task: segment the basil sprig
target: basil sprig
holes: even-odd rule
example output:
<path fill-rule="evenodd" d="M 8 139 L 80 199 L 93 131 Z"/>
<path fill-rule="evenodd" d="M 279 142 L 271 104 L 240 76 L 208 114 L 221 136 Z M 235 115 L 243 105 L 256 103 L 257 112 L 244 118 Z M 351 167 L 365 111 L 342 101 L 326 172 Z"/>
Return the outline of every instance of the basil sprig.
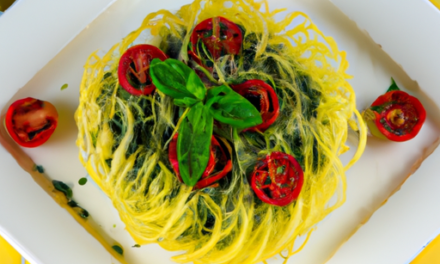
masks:
<path fill-rule="evenodd" d="M 209 154 L 211 141 L 213 130 L 213 123 L 214 119 L 220 122 L 227 124 L 237 129 L 243 129 L 257 125 L 262 123 L 262 119 L 259 111 L 246 99 L 234 91 L 229 86 L 223 85 L 207 89 L 204 84 L 195 71 L 179 60 L 169 59 L 162 61 L 155 59 L 150 63 L 150 75 L 153 83 L 158 90 L 174 99 L 174 104 L 180 107 L 190 108 L 187 115 L 183 117 L 181 124 L 178 130 L 179 134 L 177 142 L 177 155 L 180 175 L 185 184 L 189 186 L 195 186 L 205 170 L 209 160 Z"/>

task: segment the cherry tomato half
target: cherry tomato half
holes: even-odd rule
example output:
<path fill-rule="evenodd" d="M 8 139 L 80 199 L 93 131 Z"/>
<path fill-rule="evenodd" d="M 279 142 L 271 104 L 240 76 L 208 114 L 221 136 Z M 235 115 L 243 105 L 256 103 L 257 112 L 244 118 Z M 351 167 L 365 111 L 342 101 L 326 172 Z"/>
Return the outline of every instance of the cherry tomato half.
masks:
<path fill-rule="evenodd" d="M 221 17 L 213 17 L 200 22 L 194 29 L 190 38 L 190 40 L 192 47 L 192 51 L 189 55 L 193 57 L 197 55 L 203 54 L 203 49 L 202 44 L 204 44 L 214 61 L 226 54 L 237 55 L 241 50 L 243 38 L 241 30 L 236 24 L 225 18 Z M 196 60 L 196 62 L 201 60 Z"/>
<path fill-rule="evenodd" d="M 251 187 L 260 200 L 266 203 L 277 206 L 285 206 L 293 202 L 298 196 L 302 188 L 303 182 L 303 171 L 300 165 L 293 156 L 280 152 L 272 152 L 263 159 L 258 161 L 254 170 L 251 176 Z"/>
<path fill-rule="evenodd" d="M 263 132 L 271 125 L 274 123 L 279 114 L 279 104 L 277 95 L 272 87 L 263 81 L 255 79 L 253 80 L 249 80 L 241 84 L 237 85 L 231 85 L 232 89 L 244 97 L 249 101 L 259 110 L 263 120 L 262 124 L 249 128 L 248 128 L 243 131 L 254 131 L 258 130 Z"/>
<path fill-rule="evenodd" d="M 47 141 L 56 129 L 58 121 L 58 114 L 56 108 L 51 103 L 29 97 L 18 100 L 9 106 L 5 118 L 5 125 L 9 134 L 14 140 L 17 143 L 21 146 L 31 148 L 39 146 Z"/>
<path fill-rule="evenodd" d="M 149 67 L 151 62 L 154 58 L 158 58 L 163 61 L 167 59 L 167 57 L 161 50 L 154 46 L 146 44 L 140 44 L 142 45 L 137 45 L 130 48 L 121 56 L 118 69 L 118 76 L 120 85 L 130 94 L 138 96 L 151 94 L 156 89 L 149 74 Z"/>
<path fill-rule="evenodd" d="M 206 168 L 201 178 L 194 187 L 194 189 L 201 189 L 211 185 L 221 179 L 225 176 L 232 170 L 232 166 L 231 155 L 232 150 L 228 142 L 221 138 L 216 139 L 216 136 L 212 136 L 210 150 L 210 157 Z M 169 145 L 169 159 L 176 174 L 180 182 L 183 182 L 180 175 L 179 171 L 179 167 L 177 155 L 177 140 L 178 134 L 176 133 Z"/>
<path fill-rule="evenodd" d="M 373 135 L 383 138 L 384 137 L 390 140 L 400 142 L 409 140 L 415 137 L 419 132 L 426 118 L 426 111 L 418 99 L 410 95 L 403 91 L 398 90 L 394 90 L 386 93 L 375 100 L 369 109 L 373 111 L 374 115 L 374 123 L 368 120 L 367 123 Z"/>

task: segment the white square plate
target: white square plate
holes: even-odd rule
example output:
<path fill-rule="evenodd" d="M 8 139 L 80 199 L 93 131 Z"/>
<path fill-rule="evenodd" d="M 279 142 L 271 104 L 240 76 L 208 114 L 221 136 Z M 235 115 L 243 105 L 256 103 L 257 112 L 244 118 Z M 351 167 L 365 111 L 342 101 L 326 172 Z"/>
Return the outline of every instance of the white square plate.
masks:
<path fill-rule="evenodd" d="M 8 64 L 0 62 L 0 72 L 9 80 L 20 77 L 16 70 L 22 69 L 25 77 L 18 82 L 9 81 L 14 85 L 2 99 L 0 107 L 4 108 L 16 99 L 31 96 L 52 102 L 58 109 L 60 116 L 59 127 L 53 136 L 43 147 L 24 150 L 37 164 L 43 165 L 47 174 L 53 179 L 61 180 L 73 187 L 75 200 L 89 211 L 99 231 L 111 241 L 116 241 L 123 245 L 128 263 L 172 263 L 169 258 L 176 253 L 165 251 L 155 244 L 132 249 L 135 243 L 124 229 L 124 225 L 108 199 L 92 184 L 78 186 L 77 181 L 87 174 L 78 160 L 78 151 L 75 144 L 77 132 L 73 116 L 78 104 L 78 89 L 86 59 L 90 53 L 98 49 L 105 51 L 139 26 L 148 13 L 164 8 L 172 11 L 191 1 L 162 0 L 156 2 L 119 0 L 105 10 L 108 1 L 104 1 L 91 12 L 90 5 L 84 2 L 84 10 L 91 13 L 86 17 L 90 22 L 94 14 L 100 14 L 92 23 L 82 24 L 69 28 L 70 36 L 75 36 L 78 28 L 83 29 L 76 37 L 59 40 L 53 49 L 42 48 L 47 54 L 39 54 L 36 50 L 28 56 L 29 63 Z M 288 263 L 324 263 L 393 192 L 408 177 L 412 167 L 424 154 L 424 149 L 433 145 L 440 133 L 440 128 L 436 123 L 434 117 L 439 115 L 438 107 L 429 107 L 427 121 L 418 137 L 411 141 L 403 143 L 385 142 L 369 138 L 367 148 L 361 160 L 347 172 L 347 202 L 318 225 L 303 251 L 291 258 Z M 33 182 L 31 178 L 18 167 L 8 154 L 2 150 L 0 163 L 4 169 L 0 176 L 2 182 L 0 189 L 0 232 L 4 233 L 37 263 L 114 263 L 110 256 Z M 364 109 L 390 86 L 390 76 L 394 78 L 401 88 L 415 95 L 426 105 L 434 104 L 429 99 L 396 63 L 334 6 L 326 0 L 302 0 L 292 1 L 272 0 L 269 5 L 272 9 L 285 7 L 290 11 L 302 11 L 308 14 L 324 34 L 334 37 L 340 49 L 346 51 L 350 66 L 348 73 L 355 77 L 350 81 L 356 92 L 358 109 Z M 32 41 L 28 41 L 31 25 L 26 25 L 14 41 L 6 42 L 9 53 L 20 52 L 22 41 L 27 41 L 27 45 L 33 45 Z M 54 31 L 41 31 L 40 38 L 36 36 L 35 45 L 52 45 Z M 78 11 L 79 17 L 62 26 L 66 27 L 80 23 L 83 13 Z M 342 157 L 345 162 L 351 157 L 352 151 Z M 65 90 L 59 91 L 64 82 L 70 86 Z M 281 263 L 279 256 L 269 263 Z M 63 41 L 68 41 L 68 45 L 58 52 L 63 47 Z M 0 34 L 3 20 L 7 13 L 0 20 Z M 43 19 L 54 19 L 48 16 Z"/>

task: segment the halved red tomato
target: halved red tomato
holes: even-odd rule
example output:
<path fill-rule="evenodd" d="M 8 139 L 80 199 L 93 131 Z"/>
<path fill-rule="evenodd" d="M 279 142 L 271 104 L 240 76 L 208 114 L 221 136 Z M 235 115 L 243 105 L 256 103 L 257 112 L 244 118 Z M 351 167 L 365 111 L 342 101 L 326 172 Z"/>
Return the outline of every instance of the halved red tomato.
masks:
<path fill-rule="evenodd" d="M 232 149 L 229 143 L 224 139 L 216 136 L 212 136 L 210 150 L 210 157 L 206 168 L 201 178 L 194 187 L 194 189 L 201 189 L 209 186 L 213 184 L 227 175 L 232 169 L 232 160 L 231 162 Z M 177 140 L 178 134 L 176 133 L 170 143 L 169 148 L 169 159 L 176 174 L 180 182 L 183 182 L 179 171 L 179 167 L 177 155 Z"/>
<path fill-rule="evenodd" d="M 263 120 L 263 123 L 259 125 L 245 129 L 244 131 L 265 131 L 268 127 L 274 123 L 279 114 L 279 104 L 277 95 L 272 87 L 263 81 L 255 79 L 253 80 L 249 80 L 241 84 L 237 85 L 231 85 L 232 89 L 244 97 L 249 101 L 259 110 Z"/>
<path fill-rule="evenodd" d="M 241 50 L 243 38 L 241 30 L 236 24 L 225 18 L 221 17 L 213 17 L 200 22 L 194 29 L 190 38 L 192 52 L 189 52 L 190 56 L 195 57 L 196 62 L 201 62 L 196 56 L 205 57 L 200 55 L 205 54 L 203 48 L 203 44 L 206 48 L 214 61 L 226 54 L 237 55 Z"/>
<path fill-rule="evenodd" d="M 14 140 L 17 143 L 21 146 L 31 148 L 39 146 L 47 141 L 56 129 L 58 121 L 58 114 L 56 108 L 51 103 L 29 97 L 18 100 L 9 106 L 5 118 L 5 125 L 9 134 Z"/>
<path fill-rule="evenodd" d="M 303 171 L 300 165 L 293 156 L 280 152 L 272 152 L 263 159 L 258 161 L 252 174 L 251 175 L 251 187 L 260 200 L 266 203 L 277 206 L 285 206 L 293 202 L 299 195 L 301 191 L 303 183 Z"/>
<path fill-rule="evenodd" d="M 149 74 L 149 67 L 151 62 L 154 58 L 158 58 L 163 61 L 167 59 L 167 56 L 158 48 L 154 46 L 146 44 L 140 44 L 142 45 L 137 45 L 130 48 L 121 56 L 118 69 L 118 76 L 120 85 L 130 94 L 138 96 L 151 94 L 156 89 Z"/>
<path fill-rule="evenodd" d="M 371 132 L 371 133 L 377 137 L 399 142 L 410 140 L 418 134 L 426 119 L 426 110 L 418 99 L 399 89 L 392 79 L 393 83 L 390 88 L 385 94 L 378 97 L 364 113 L 364 117 Z"/>

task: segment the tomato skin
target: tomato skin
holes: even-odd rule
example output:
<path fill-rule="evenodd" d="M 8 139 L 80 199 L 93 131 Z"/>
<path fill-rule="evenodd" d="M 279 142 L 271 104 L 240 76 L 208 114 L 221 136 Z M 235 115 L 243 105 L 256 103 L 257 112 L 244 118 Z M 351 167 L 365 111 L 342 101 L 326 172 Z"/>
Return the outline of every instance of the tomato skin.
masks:
<path fill-rule="evenodd" d="M 16 101 L 10 105 L 6 113 L 5 120 L 5 125 L 9 134 L 15 142 L 21 146 L 29 148 L 37 147 L 45 143 L 50 137 L 56 129 L 58 122 L 58 114 L 56 108 L 51 103 L 30 97 L 22 99 Z"/>
<path fill-rule="evenodd" d="M 266 203 L 277 206 L 286 206 L 296 200 L 300 193 L 303 185 L 303 171 L 300 165 L 293 156 L 280 152 L 272 152 L 263 159 L 258 161 L 251 175 L 251 186 L 254 192 L 260 200 Z M 262 189 L 269 189 L 266 192 Z M 279 172 L 279 168 L 284 168 Z M 271 196 L 267 195 L 269 191 Z M 269 178 L 271 182 L 267 182 Z"/>
<path fill-rule="evenodd" d="M 271 126 L 276 120 L 279 114 L 279 104 L 278 97 L 276 93 L 272 87 L 268 84 L 261 80 L 253 79 L 238 85 L 230 85 L 233 90 L 249 100 L 250 97 L 258 97 L 260 105 L 257 109 L 259 108 L 263 121 L 263 123 L 259 125 L 245 129 L 244 131 L 259 131 L 263 132 Z"/>
<path fill-rule="evenodd" d="M 209 18 L 197 24 L 192 33 L 190 39 L 192 51 L 189 56 L 196 58 L 196 63 L 201 61 L 196 57 L 201 55 L 197 53 L 197 46 L 200 39 L 208 50 L 214 61 L 221 57 L 224 54 L 236 55 L 240 53 L 242 45 L 243 37 L 241 29 L 234 23 L 223 17 L 212 17 L 214 18 Z"/>
<path fill-rule="evenodd" d="M 215 136 L 212 136 L 210 150 L 210 156 L 207 167 L 203 173 L 201 178 L 194 187 L 194 189 L 202 189 L 209 186 L 213 184 L 227 175 L 232 169 L 232 162 L 230 158 L 231 154 L 230 146 L 226 146 L 229 155 L 229 159 L 226 153 Z M 169 160 L 171 164 L 176 175 L 180 182 L 183 182 L 179 172 L 179 167 L 177 155 L 177 140 L 178 134 L 176 133 L 173 138 L 169 145 Z M 220 171 L 214 172 L 215 167 L 218 161 L 220 161 L 221 159 L 224 163 L 226 161 L 224 168 Z M 214 147 L 218 149 L 218 152 L 214 151 Z M 225 144 L 229 144 L 224 141 L 223 142 Z M 216 153 L 221 155 L 219 157 Z"/>
<path fill-rule="evenodd" d="M 401 142 L 409 140 L 415 137 L 419 132 L 426 118 L 426 111 L 418 99 L 401 90 L 392 90 L 378 97 L 372 104 L 370 108 L 374 112 L 375 118 L 374 122 L 369 122 L 370 129 L 373 131 L 378 131 L 382 134 L 378 137 L 384 137 L 392 141 Z M 370 127 L 375 124 L 375 128 Z"/>
<path fill-rule="evenodd" d="M 154 58 L 158 58 L 163 61 L 168 58 L 160 49 L 154 46 L 146 44 L 141 44 L 129 48 L 120 58 L 118 70 L 118 77 L 120 85 L 129 93 L 136 96 L 147 95 L 153 93 L 156 87 L 153 84 L 149 75 L 149 65 Z M 133 81 L 130 83 L 131 76 L 135 77 L 139 83 L 139 90 L 132 85 Z M 131 68 L 134 63 L 135 69 Z"/>

